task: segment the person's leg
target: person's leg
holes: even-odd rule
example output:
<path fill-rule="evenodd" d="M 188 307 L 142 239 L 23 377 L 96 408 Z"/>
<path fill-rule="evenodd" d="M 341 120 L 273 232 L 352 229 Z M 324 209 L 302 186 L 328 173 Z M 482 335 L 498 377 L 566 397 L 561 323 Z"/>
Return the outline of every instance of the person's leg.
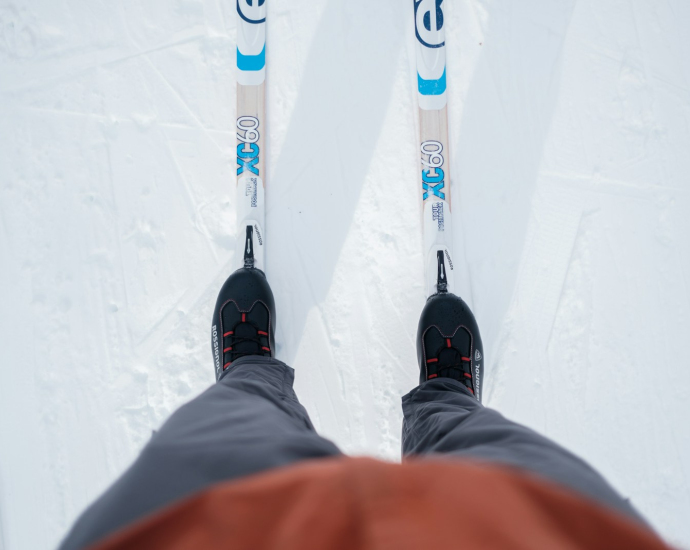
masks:
<path fill-rule="evenodd" d="M 223 374 L 221 380 L 191 402 L 179 408 L 152 438 L 133 465 L 80 518 L 61 546 L 62 550 L 82 548 L 125 525 L 216 482 L 235 479 L 304 460 L 341 455 L 337 447 L 316 433 L 305 409 L 299 402 L 292 388 L 294 371 L 282 362 L 269 357 L 248 356 L 237 359 Z"/>
<path fill-rule="evenodd" d="M 552 441 L 530 429 L 504 418 L 501 414 L 480 404 L 471 394 L 464 384 L 448 378 L 438 378 L 423 383 L 403 398 L 404 418 L 402 440 L 403 457 L 443 455 L 460 458 L 468 458 L 502 464 L 528 471 L 570 488 L 582 494 L 619 511 L 638 522 L 648 525 L 629 502 L 622 497 L 587 463 Z"/>

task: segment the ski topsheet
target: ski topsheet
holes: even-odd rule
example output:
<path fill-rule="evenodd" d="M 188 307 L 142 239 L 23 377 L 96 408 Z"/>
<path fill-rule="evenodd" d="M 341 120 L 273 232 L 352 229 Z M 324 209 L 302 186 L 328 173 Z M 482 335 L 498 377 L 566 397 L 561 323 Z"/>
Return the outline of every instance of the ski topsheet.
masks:
<path fill-rule="evenodd" d="M 450 178 L 446 82 L 446 63 L 443 0 L 414 0 L 418 97 L 420 130 L 419 148 L 423 215 L 423 233 L 425 261 L 425 287 L 427 297 L 440 292 L 454 292 L 450 187 Z"/>
<path fill-rule="evenodd" d="M 237 208 L 239 228 L 241 236 L 238 240 L 238 248 L 239 267 L 255 267 L 264 271 L 265 221 L 264 187 L 265 182 L 264 135 L 266 130 L 265 113 L 265 88 L 266 0 L 237 0 L 237 119 L 236 123 L 237 137 Z"/>

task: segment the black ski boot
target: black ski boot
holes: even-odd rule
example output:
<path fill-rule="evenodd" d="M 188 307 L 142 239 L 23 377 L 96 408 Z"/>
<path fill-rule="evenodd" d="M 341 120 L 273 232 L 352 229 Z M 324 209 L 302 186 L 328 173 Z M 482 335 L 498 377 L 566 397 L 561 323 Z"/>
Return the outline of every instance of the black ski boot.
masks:
<path fill-rule="evenodd" d="M 239 357 L 252 355 L 275 357 L 274 331 L 276 319 L 274 297 L 265 275 L 260 269 L 243 267 L 239 269 L 229 276 L 221 289 L 216 304 L 212 324 L 212 350 L 214 358 L 216 380 L 220 379 L 224 371 Z"/>
<path fill-rule="evenodd" d="M 483 351 L 481 339 L 476 321 L 470 309 L 462 299 L 451 293 L 444 292 L 431 296 L 427 301 L 420 318 L 417 336 L 417 352 L 420 369 L 420 383 L 440 377 L 451 378 L 461 382 L 481 402 L 483 375 Z"/>

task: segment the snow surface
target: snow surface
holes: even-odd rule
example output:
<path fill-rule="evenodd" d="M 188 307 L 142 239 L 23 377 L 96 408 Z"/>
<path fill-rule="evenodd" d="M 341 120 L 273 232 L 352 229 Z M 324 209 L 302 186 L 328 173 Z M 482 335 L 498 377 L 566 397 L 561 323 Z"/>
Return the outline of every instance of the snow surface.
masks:
<path fill-rule="evenodd" d="M 236 231 L 234 205 L 235 3 L 215 0 L 1 0 L 0 17 L 0 549 L 9 550 L 53 548 L 79 513 L 123 471 L 170 413 L 214 382 L 208 330 L 216 292 L 232 268 Z M 590 461 L 639 507 L 669 541 L 690 547 L 690 296 L 690 3 L 686 0 L 446 0 L 456 257 L 462 293 L 479 317 L 488 360 L 486 404 L 550 436 Z M 267 271 L 278 302 L 278 356 L 297 369 L 296 389 L 319 430 L 349 452 L 399 460 L 401 414 L 399 400 L 417 380 L 414 337 L 423 301 L 411 0 L 294 0 L 269 3 Z"/>

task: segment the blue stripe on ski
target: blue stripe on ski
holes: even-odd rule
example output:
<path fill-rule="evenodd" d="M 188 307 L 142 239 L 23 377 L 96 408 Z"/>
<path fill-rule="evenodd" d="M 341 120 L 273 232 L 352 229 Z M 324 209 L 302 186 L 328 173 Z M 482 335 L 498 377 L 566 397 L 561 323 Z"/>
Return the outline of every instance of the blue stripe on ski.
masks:
<path fill-rule="evenodd" d="M 260 54 L 256 55 L 245 55 L 240 52 L 239 47 L 237 50 L 237 66 L 239 70 L 246 71 L 259 71 L 265 67 L 265 44 L 264 47 Z"/>
<path fill-rule="evenodd" d="M 439 95 L 443 94 L 446 90 L 446 72 L 445 67 L 443 74 L 440 79 L 434 80 L 424 80 L 418 73 L 418 88 L 419 92 L 423 95 Z"/>

